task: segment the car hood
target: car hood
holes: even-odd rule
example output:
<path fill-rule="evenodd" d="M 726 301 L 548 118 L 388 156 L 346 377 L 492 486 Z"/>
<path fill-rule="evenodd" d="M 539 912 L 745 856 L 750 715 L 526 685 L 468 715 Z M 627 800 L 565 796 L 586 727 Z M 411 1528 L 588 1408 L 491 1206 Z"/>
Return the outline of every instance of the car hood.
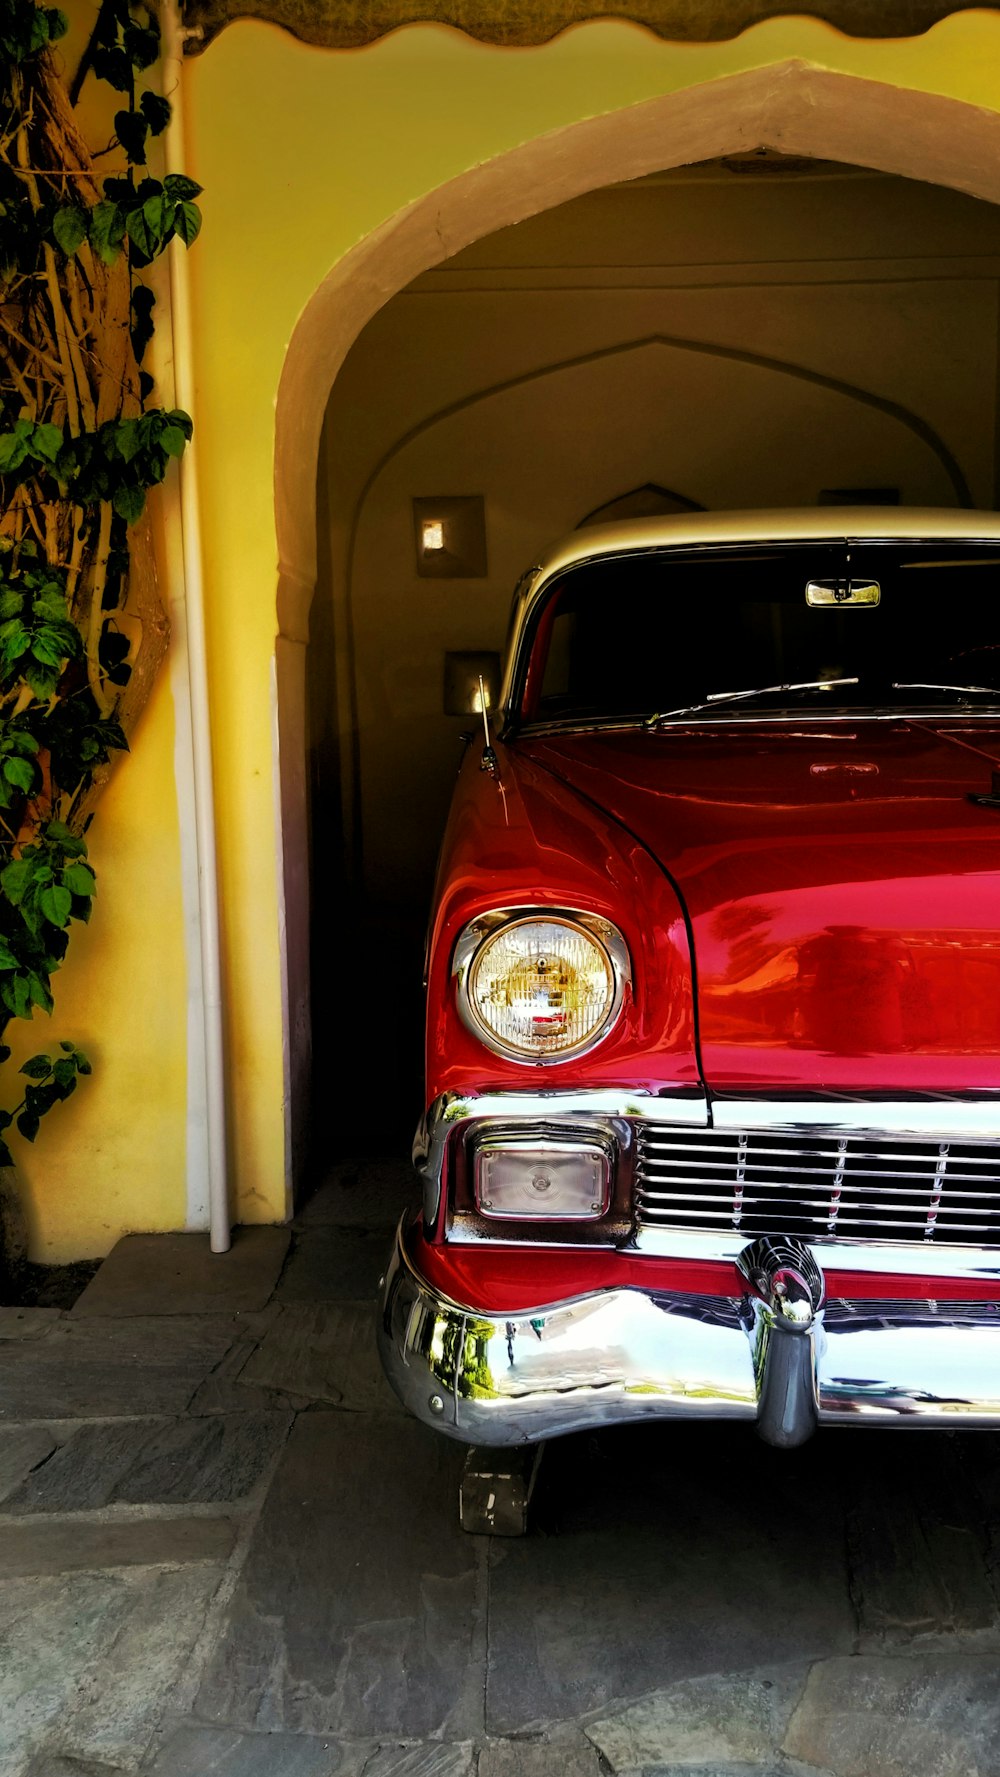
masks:
<path fill-rule="evenodd" d="M 850 724 L 754 724 L 556 734 L 522 738 L 515 748 L 617 819 L 650 851 L 673 882 L 688 913 L 694 958 L 702 1072 L 715 1091 L 977 1092 L 1000 1088 L 1000 810 L 972 803 L 970 794 L 990 792 L 993 765 L 1000 762 L 1000 724 L 890 720 Z"/>

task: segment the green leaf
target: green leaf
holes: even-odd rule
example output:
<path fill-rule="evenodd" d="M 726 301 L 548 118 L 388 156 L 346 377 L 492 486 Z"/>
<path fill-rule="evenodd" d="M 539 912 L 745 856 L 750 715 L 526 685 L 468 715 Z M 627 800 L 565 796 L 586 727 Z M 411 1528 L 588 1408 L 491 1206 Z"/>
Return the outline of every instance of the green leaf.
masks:
<path fill-rule="evenodd" d="M 125 219 L 118 204 L 103 200 L 91 210 L 89 234 L 92 246 L 106 264 L 113 265 L 120 255 L 125 235 Z"/>
<path fill-rule="evenodd" d="M 40 1125 L 40 1120 L 37 1113 L 26 1110 L 20 1113 L 17 1118 L 17 1127 L 20 1134 L 28 1141 L 33 1143 L 38 1133 Z"/>
<path fill-rule="evenodd" d="M 15 618 L 0 626 L 0 656 L 8 665 L 16 662 L 27 650 L 30 643 L 30 633 L 21 618 Z"/>
<path fill-rule="evenodd" d="M 125 93 L 129 92 L 133 79 L 133 70 L 131 62 L 124 50 L 115 45 L 102 45 L 94 49 L 92 57 L 92 65 L 95 75 L 118 91 Z"/>
<path fill-rule="evenodd" d="M 29 761 L 17 756 L 9 756 L 3 759 L 1 770 L 4 778 L 17 789 L 27 793 L 31 791 L 36 781 L 36 769 Z"/>
<path fill-rule="evenodd" d="M 114 126 L 120 145 L 124 150 L 130 165 L 146 165 L 145 143 L 149 133 L 149 123 L 142 115 L 132 110 L 122 109 L 114 115 Z"/>
<path fill-rule="evenodd" d="M 52 224 L 52 232 L 58 244 L 68 256 L 74 254 L 87 236 L 88 220 L 86 213 L 76 204 L 66 204 L 59 207 L 55 213 Z"/>
<path fill-rule="evenodd" d="M 144 255 L 151 259 L 155 254 L 160 243 L 158 233 L 153 231 L 146 213 L 146 205 L 129 212 L 126 218 L 125 226 L 128 236 Z M 148 202 L 159 204 L 159 198 Z"/>
<path fill-rule="evenodd" d="M 160 43 L 159 26 L 151 13 L 148 25 L 142 25 L 134 20 L 126 24 L 123 36 L 124 48 L 134 67 L 141 71 L 153 65 L 158 58 Z"/>
<path fill-rule="evenodd" d="M 36 971 L 30 970 L 28 974 L 29 993 L 32 1002 L 47 1012 L 51 1013 L 54 1003 L 47 979 Z"/>
<path fill-rule="evenodd" d="M 49 463 L 54 463 L 64 443 L 63 428 L 49 424 L 39 424 L 34 427 L 32 439 L 32 451 L 34 455 Z"/>
<path fill-rule="evenodd" d="M 202 224 L 202 215 L 197 205 L 191 202 L 185 201 L 178 205 L 174 219 L 174 230 L 187 247 L 191 246 L 199 234 Z"/>
<path fill-rule="evenodd" d="M 13 1123 L 13 1114 L 5 1110 L 0 1110 L 0 1129 L 5 1130 Z"/>
<path fill-rule="evenodd" d="M 66 1053 L 75 1053 L 75 1045 L 72 1041 L 64 1040 L 60 1040 L 59 1047 Z"/>
<path fill-rule="evenodd" d="M 29 53 L 34 52 L 44 47 L 50 41 L 51 27 L 48 11 L 37 6 L 31 20 L 29 43 Z"/>
<path fill-rule="evenodd" d="M 203 188 L 200 184 L 184 175 L 176 174 L 167 174 L 163 181 L 163 190 L 169 198 L 179 202 L 194 199 L 202 194 Z"/>
<path fill-rule="evenodd" d="M 68 656 L 68 650 L 64 640 L 55 626 L 47 625 L 39 629 L 32 638 L 31 651 L 35 659 L 44 665 L 58 668 Z M 79 650 L 78 638 L 74 638 L 73 650 L 74 656 Z"/>
<path fill-rule="evenodd" d="M 22 858 L 12 862 L 0 872 L 0 886 L 9 901 L 16 906 L 20 904 L 30 884 L 32 873 L 32 864 L 30 860 Z"/>
<path fill-rule="evenodd" d="M 0 1044 L 0 1063 L 9 1060 L 12 1052 L 10 1047 L 6 1045 Z"/>
<path fill-rule="evenodd" d="M 28 453 L 28 442 L 24 434 L 15 430 L 13 433 L 0 434 L 0 474 L 11 472 L 23 463 Z"/>
<path fill-rule="evenodd" d="M 18 1071 L 34 1080 L 39 1080 L 47 1077 L 52 1070 L 52 1063 L 49 1055 L 41 1053 L 28 1059 Z"/>
<path fill-rule="evenodd" d="M 135 522 L 142 514 L 145 504 L 145 493 L 142 488 L 124 485 L 116 489 L 112 497 L 112 505 L 115 512 L 130 524 Z"/>
<path fill-rule="evenodd" d="M 31 1005 L 27 979 L 22 975 L 14 975 L 0 982 L 0 998 L 14 1016 L 21 1018 L 29 1018 Z"/>
<path fill-rule="evenodd" d="M 7 971 L 17 969 L 20 965 L 19 960 L 14 954 L 5 939 L 0 938 L 0 971 Z"/>
<path fill-rule="evenodd" d="M 160 434 L 159 442 L 162 448 L 171 456 L 175 458 L 181 457 L 186 446 L 187 440 L 183 431 L 177 426 L 166 426 Z"/>
<path fill-rule="evenodd" d="M 89 1076 L 92 1072 L 92 1065 L 86 1055 L 82 1051 L 76 1050 L 76 1064 L 78 1073 L 83 1076 Z"/>
<path fill-rule="evenodd" d="M 62 884 L 74 895 L 92 899 L 96 892 L 96 878 L 90 866 L 80 862 L 73 862 L 62 871 Z"/>
<path fill-rule="evenodd" d="M 43 888 L 39 896 L 39 904 L 41 912 L 50 923 L 60 928 L 64 927 L 70 916 L 72 909 L 72 897 L 68 889 L 58 885 L 52 884 Z"/>
<path fill-rule="evenodd" d="M 142 444 L 142 436 L 140 430 L 140 421 L 135 419 L 117 421 L 112 432 L 109 432 L 109 442 L 113 444 L 116 453 L 127 463 L 132 461 Z"/>
<path fill-rule="evenodd" d="M 63 822 L 53 819 L 46 823 L 45 830 L 45 837 L 54 842 L 64 845 L 69 841 L 85 850 L 83 843 L 74 836 L 70 828 Z"/>
<path fill-rule="evenodd" d="M 166 99 L 147 89 L 141 94 L 140 105 L 141 111 L 149 126 L 150 133 L 155 136 L 161 134 L 168 124 L 172 114 L 172 107 Z"/>

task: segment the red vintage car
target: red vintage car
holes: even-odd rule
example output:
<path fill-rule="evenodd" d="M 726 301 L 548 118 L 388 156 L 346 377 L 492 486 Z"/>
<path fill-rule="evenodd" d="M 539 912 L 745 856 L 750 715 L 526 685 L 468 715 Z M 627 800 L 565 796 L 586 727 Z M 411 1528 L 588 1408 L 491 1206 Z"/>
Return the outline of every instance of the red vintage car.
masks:
<path fill-rule="evenodd" d="M 389 1380 L 411 1412 L 448 1435 L 481 1446 L 526 1446 L 575 1429 L 667 1416 L 754 1418 L 766 1440 L 791 1446 L 822 1424 L 936 1427 L 1000 1426 L 1000 514 L 827 507 L 799 512 L 688 515 L 576 532 L 520 581 L 496 716 L 465 754 L 443 847 L 429 941 L 426 1108 L 415 1146 L 423 1215 L 401 1226 L 380 1302 L 380 1349 Z"/>

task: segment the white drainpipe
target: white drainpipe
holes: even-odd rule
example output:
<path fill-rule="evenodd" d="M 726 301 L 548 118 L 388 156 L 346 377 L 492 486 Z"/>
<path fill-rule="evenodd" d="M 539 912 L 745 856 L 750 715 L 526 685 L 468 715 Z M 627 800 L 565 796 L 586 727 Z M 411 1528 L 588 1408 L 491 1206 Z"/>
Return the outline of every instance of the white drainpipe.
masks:
<path fill-rule="evenodd" d="M 198 910 L 203 996 L 209 1228 L 212 1252 L 227 1252 L 231 1243 L 231 1221 L 228 1197 L 228 1165 L 216 827 L 207 661 L 203 569 L 196 456 L 196 436 L 183 453 L 179 468 L 180 499 L 197 860 Z M 174 385 L 177 406 L 193 415 L 195 409 L 190 282 L 185 248 L 177 241 L 168 250 Z M 166 0 L 162 13 L 164 45 L 164 88 L 173 110 L 164 137 L 167 170 L 178 174 L 185 171 L 183 111 L 183 35 L 174 0 Z"/>

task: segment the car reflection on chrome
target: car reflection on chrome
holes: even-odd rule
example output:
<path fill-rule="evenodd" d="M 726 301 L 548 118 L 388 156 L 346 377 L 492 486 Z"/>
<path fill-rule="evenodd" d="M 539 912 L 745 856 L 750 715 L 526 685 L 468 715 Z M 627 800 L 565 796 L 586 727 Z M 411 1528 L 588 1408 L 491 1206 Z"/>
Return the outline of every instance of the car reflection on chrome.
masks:
<path fill-rule="evenodd" d="M 382 1363 L 405 1406 L 449 1436 L 502 1452 L 581 1428 L 662 1417 L 749 1417 L 771 1443 L 794 1446 L 822 1424 L 1000 1425 L 1000 1332 L 1000 514 L 843 508 L 782 513 L 700 514 L 586 530 L 557 546 L 519 582 L 501 688 L 463 762 L 443 845 L 429 944 L 426 1103 L 413 1153 L 423 1186 L 422 1215 L 401 1225 L 383 1283 L 379 1320 Z"/>

